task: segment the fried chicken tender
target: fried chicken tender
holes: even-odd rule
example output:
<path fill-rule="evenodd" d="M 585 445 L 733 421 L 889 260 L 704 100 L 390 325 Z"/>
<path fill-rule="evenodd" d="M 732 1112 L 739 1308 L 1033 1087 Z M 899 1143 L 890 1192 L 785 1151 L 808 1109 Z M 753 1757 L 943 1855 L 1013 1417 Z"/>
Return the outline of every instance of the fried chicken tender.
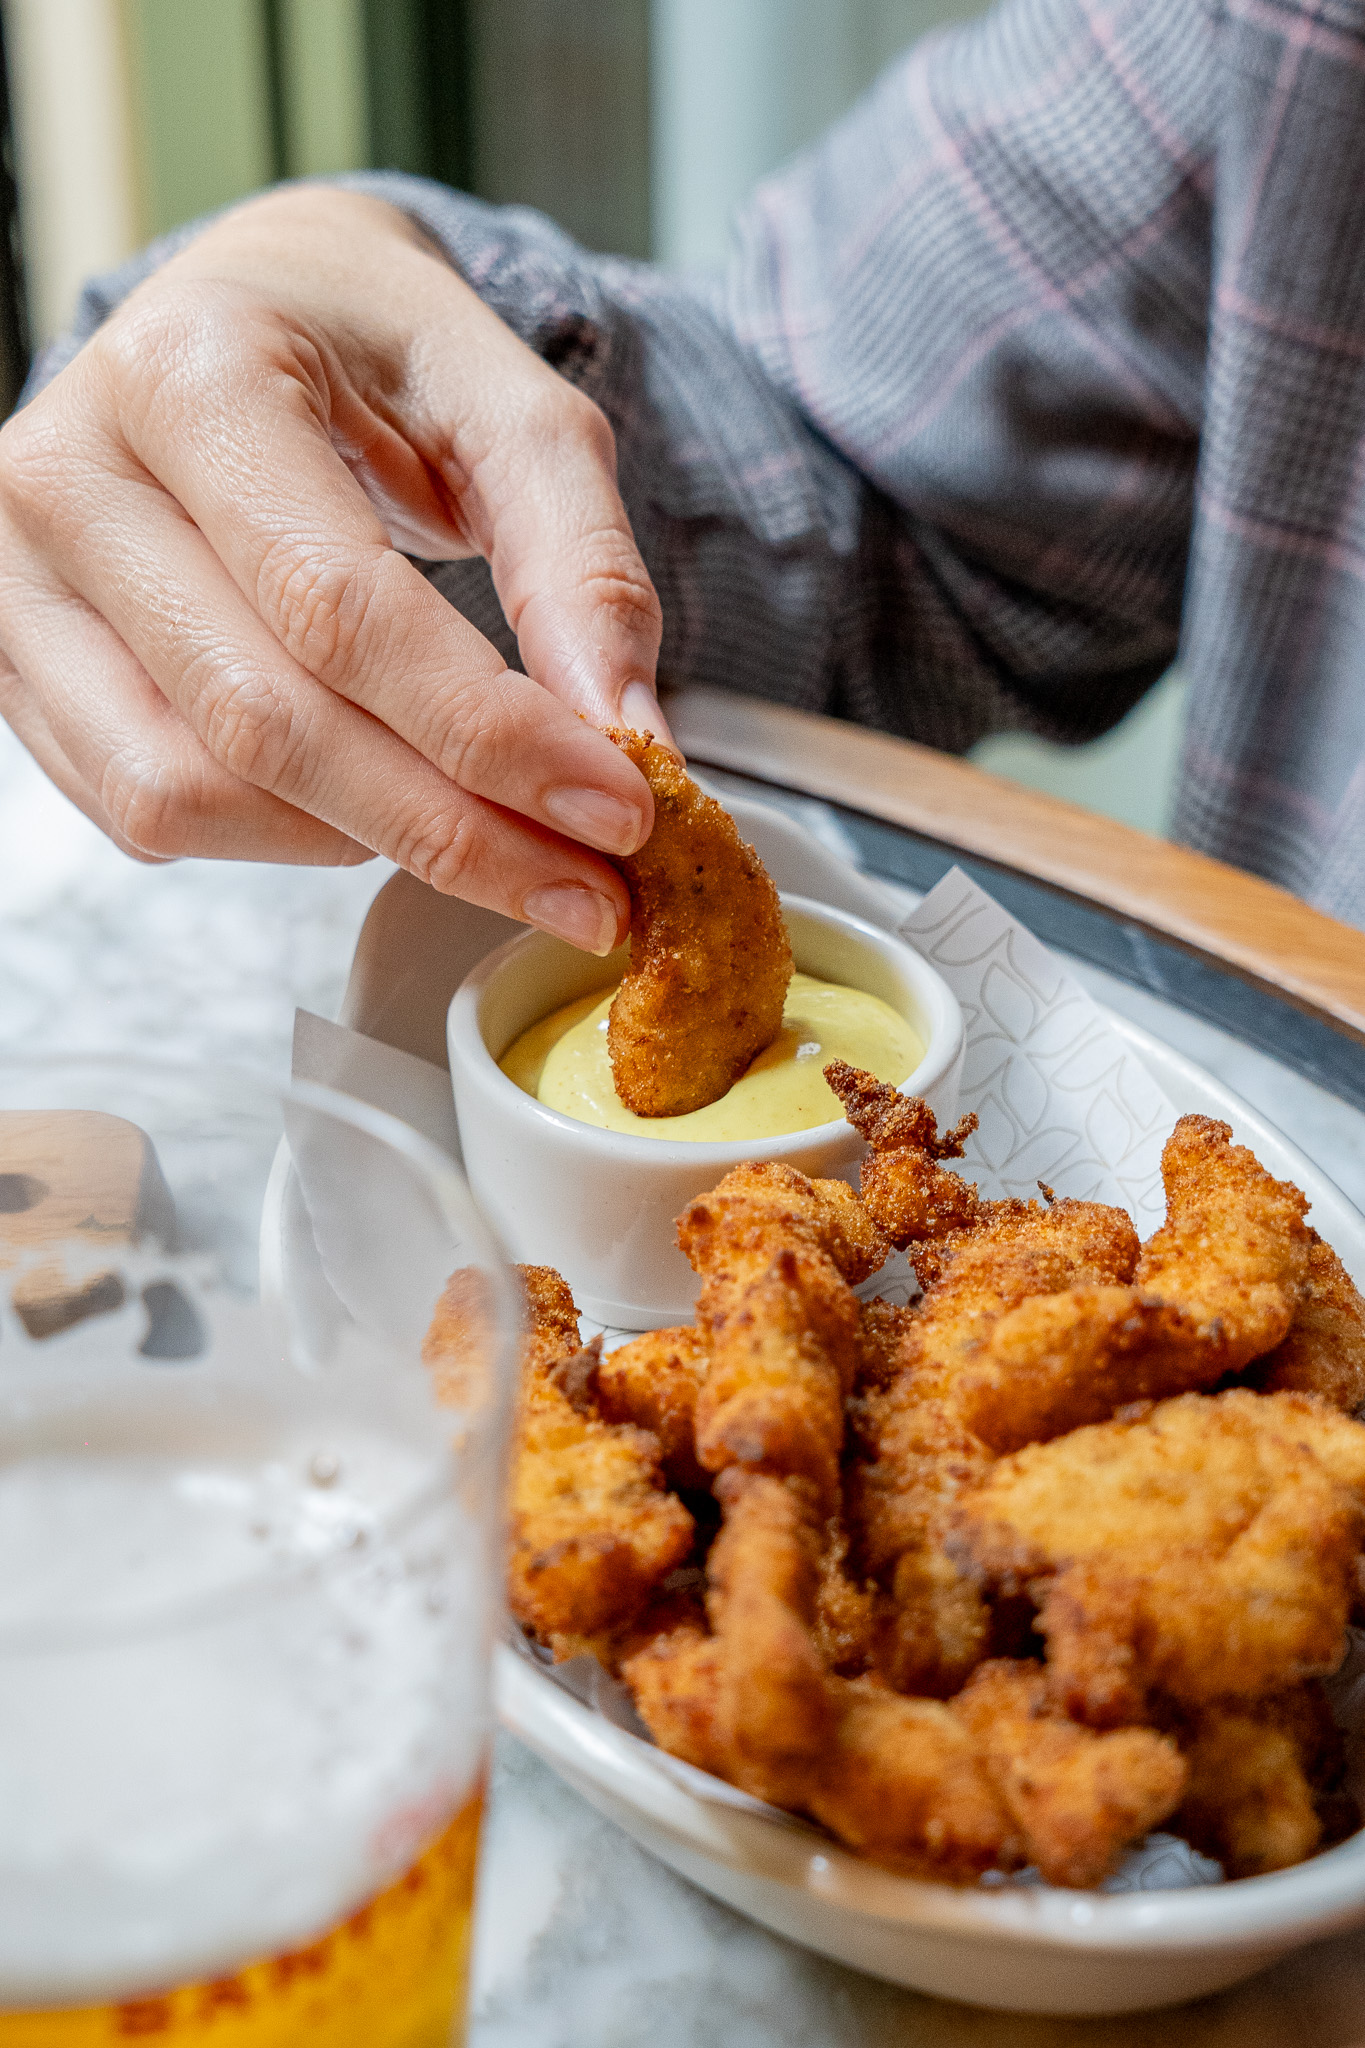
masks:
<path fill-rule="evenodd" d="M 706 1489 L 710 1477 L 697 1462 L 695 1446 L 695 1413 L 698 1396 L 709 1366 L 709 1355 L 701 1333 L 689 1326 L 644 1332 L 603 1358 L 595 1374 L 598 1409 L 605 1422 L 634 1424 L 658 1437 L 669 1484 L 687 1490 Z"/>
<path fill-rule="evenodd" d="M 696 1406 L 696 1447 L 699 1463 L 713 1473 L 731 1465 L 809 1479 L 829 1505 L 837 1499 L 845 1400 L 860 1360 L 861 1313 L 851 1286 L 877 1270 L 889 1249 L 848 1186 L 840 1181 L 814 1181 L 781 1164 L 750 1164 L 734 1170 L 710 1193 L 693 1203 L 678 1222 L 678 1242 L 702 1280 L 696 1321 L 711 1360 Z"/>
<path fill-rule="evenodd" d="M 1138 1290 L 1176 1306 L 1197 1325 L 1224 1372 L 1238 1371 L 1282 1341 L 1292 1324 L 1307 1275 L 1310 1235 L 1303 1218 L 1309 1204 L 1298 1188 L 1270 1176 L 1248 1148 L 1233 1145 L 1231 1126 L 1202 1115 L 1181 1116 L 1162 1152 L 1162 1176 L 1168 1204 L 1167 1221 L 1144 1246 L 1133 1280 Z"/>
<path fill-rule="evenodd" d="M 1335 1251 L 1311 1231 L 1306 1286 L 1292 1325 L 1282 1343 L 1253 1369 L 1252 1382 L 1264 1391 L 1293 1391 L 1317 1394 L 1342 1411 L 1353 1413 L 1365 1406 L 1365 1301 Z"/>
<path fill-rule="evenodd" d="M 638 1710 L 661 1747 L 759 1797 L 812 1815 L 858 1851 L 900 1869 L 965 1883 L 1015 1854 L 1012 1830 L 968 1733 L 945 1708 L 830 1674 L 821 1649 L 820 1594 L 823 1568 L 818 1508 L 807 1483 L 729 1469 L 716 1481 L 726 1517 L 708 1561 L 710 1636 L 691 1623 L 664 1633 L 623 1662 L 622 1671 Z"/>
<path fill-rule="evenodd" d="M 1025 1843 L 1025 1854 L 1049 1883 L 1072 1887 L 1095 1886 L 1110 1874 L 1125 1849 L 1173 1813 L 1185 1791 L 1189 1770 L 1172 1739 L 1147 1728 L 1128 1728 L 1101 1734 L 1070 1720 L 1050 1703 L 1046 1676 L 1040 1664 L 999 1659 L 980 1665 L 951 1706 L 979 1743 L 992 1779 Z"/>
<path fill-rule="evenodd" d="M 777 891 L 752 847 L 744 845 L 728 812 L 698 788 L 675 757 L 645 734 L 615 727 L 607 735 L 642 770 L 654 796 L 655 820 L 650 837 L 636 854 L 616 861 L 631 897 L 631 960 L 608 1016 L 608 1042 L 617 1094 L 631 1111 L 646 1117 L 684 1114 L 719 1099 L 779 1033 L 793 962 Z"/>
<path fill-rule="evenodd" d="M 643 1607 L 653 1589 L 690 1554 L 694 1538 L 693 1519 L 681 1502 L 662 1488 L 659 1439 L 641 1428 L 606 1424 L 593 1413 L 592 1381 L 598 1353 L 581 1347 L 576 1307 L 567 1286 L 551 1268 L 522 1267 L 528 1310 L 512 1467 L 508 1596 L 513 1615 L 543 1640 L 585 1637 L 624 1626 Z"/>
<path fill-rule="evenodd" d="M 955 1714 L 937 1702 L 905 1698 L 870 1682 L 826 1679 L 830 1726 L 819 1756 L 791 1768 L 783 1784 L 789 1806 L 813 1816 L 856 1852 L 901 1872 L 951 1883 L 972 1883 L 989 1869 L 1007 1870 L 1021 1861 L 1019 1838 L 984 1766 L 977 1743 Z M 696 1767 L 744 1786 L 747 1776 L 727 1744 L 721 1713 L 722 1643 L 694 1626 L 662 1635 L 634 1655 L 622 1669 L 638 1710 L 659 1746 Z"/>
<path fill-rule="evenodd" d="M 942 1240 L 939 1275 L 904 1325 L 897 1369 L 885 1386 L 855 1403 L 854 1424 L 864 1455 L 849 1468 L 849 1513 L 859 1567 L 881 1582 L 890 1596 L 878 1652 L 878 1668 L 901 1690 L 949 1695 L 988 1651 L 991 1618 L 974 1582 L 941 1548 L 947 1515 L 960 1493 L 979 1479 L 991 1461 L 991 1449 L 964 1420 L 958 1395 L 960 1379 L 1003 1314 L 1032 1295 L 1063 1289 L 1076 1280 L 1103 1282 L 1126 1277 L 1139 1255 L 1136 1233 L 1124 1212 L 1103 1205 L 1062 1201 L 1048 1208 L 1013 1201 L 983 1206 L 976 1228 Z"/>
<path fill-rule="evenodd" d="M 621 1671 L 637 1709 L 659 1748 L 697 1768 L 729 1781 L 733 1767 L 721 1727 L 721 1645 L 701 1624 L 693 1623 L 660 1633 L 623 1661 Z"/>
<path fill-rule="evenodd" d="M 859 1579 L 849 1567 L 849 1538 L 841 1515 L 833 1516 L 826 1527 L 819 1565 L 815 1617 L 815 1639 L 823 1663 L 831 1672 L 850 1677 L 864 1675 L 872 1661 L 877 1621 L 876 1587 L 869 1581 Z"/>
<path fill-rule="evenodd" d="M 498 1351 L 496 1314 L 487 1276 L 476 1267 L 465 1267 L 451 1275 L 439 1299 L 422 1345 L 422 1361 L 431 1374 L 434 1396 L 440 1405 L 455 1408 L 471 1408 L 490 1398 L 494 1384 L 494 1368 Z"/>
<path fill-rule="evenodd" d="M 815 1635 L 822 1525 L 813 1490 L 800 1479 L 783 1480 L 731 1467 L 715 1483 L 725 1519 L 708 1558 L 708 1612 L 718 1649 L 718 1726 L 732 1780 L 755 1795 L 782 1804 L 798 1804 L 808 1770 L 825 1748 L 834 1722 L 831 1700 Z"/>
<path fill-rule="evenodd" d="M 1228 1877 L 1253 1876 L 1291 1866 L 1315 1852 L 1326 1833 L 1337 1836 L 1359 1823 L 1351 1802 L 1337 1791 L 1344 1772 L 1344 1748 L 1319 1685 L 1306 1686 L 1241 1706 L 1214 1705 L 1180 1735 L 1189 1770 L 1189 1781 L 1174 1825 L 1195 1848 L 1221 1862 Z"/>
<path fill-rule="evenodd" d="M 855 1375 L 855 1391 L 862 1392 L 885 1387 L 898 1371 L 901 1345 L 916 1311 L 914 1305 L 900 1306 L 877 1297 L 861 1304 L 859 1358 Z"/>
<path fill-rule="evenodd" d="M 1010 1451 L 1104 1418 L 1126 1403 L 1207 1388 L 1284 1339 L 1297 1312 L 1308 1271 L 1309 1240 L 1301 1191 L 1268 1175 L 1248 1149 L 1232 1145 L 1231 1127 L 1202 1116 L 1181 1117 L 1162 1154 L 1168 1218 L 1143 1249 L 1129 1286 L 1081 1285 L 1022 1302 L 996 1324 L 983 1357 L 968 1368 L 960 1386 L 960 1409 L 964 1422 L 996 1452 Z"/>
<path fill-rule="evenodd" d="M 963 1156 L 966 1139 L 977 1126 L 977 1117 L 970 1113 L 940 1139 L 934 1113 L 922 1099 L 903 1096 L 894 1085 L 880 1082 L 871 1073 L 835 1059 L 823 1068 L 825 1079 L 844 1105 L 847 1119 L 872 1148 L 860 1168 L 860 1193 L 865 1208 L 897 1249 L 974 1225 L 983 1206 L 975 1187 L 936 1162 Z"/>
<path fill-rule="evenodd" d="M 970 1884 L 989 1869 L 1008 1870 L 1021 1860 L 1018 1834 L 985 1766 L 977 1740 L 949 1708 L 934 1700 L 906 1698 L 866 1679 L 849 1681 L 829 1680 L 836 1711 L 834 1737 L 806 1788 L 803 1808 L 859 1854 L 900 1872 L 949 1883 Z"/>
<path fill-rule="evenodd" d="M 1258 1697 L 1335 1668 L 1343 1649 L 1365 1514 L 1365 1428 L 1306 1395 L 1260 1395 L 1238 1389 L 1217 1396 L 1184 1395 L 1130 1418 L 1090 1426 L 1000 1460 L 959 1504 L 949 1545 L 1005 1592 L 1029 1590 L 1039 1602 L 1052 1696 L 1074 1717 L 1100 1728 L 1144 1721 L 1154 1692 L 1191 1706 Z"/>

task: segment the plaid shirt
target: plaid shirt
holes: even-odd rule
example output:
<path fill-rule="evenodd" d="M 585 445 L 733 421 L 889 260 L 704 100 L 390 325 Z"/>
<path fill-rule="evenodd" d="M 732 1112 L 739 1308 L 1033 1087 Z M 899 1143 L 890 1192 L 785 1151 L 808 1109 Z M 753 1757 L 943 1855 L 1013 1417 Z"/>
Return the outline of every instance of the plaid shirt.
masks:
<path fill-rule="evenodd" d="M 955 751 L 1002 726 L 1079 740 L 1104 731 L 1179 653 L 1192 687 L 1175 830 L 1183 840 L 1270 877 L 1365 927 L 1365 0 L 1006 0 L 982 21 L 931 37 L 907 54 L 827 137 L 761 186 L 739 218 L 728 278 L 687 278 L 583 252 L 543 218 L 388 174 L 346 179 L 409 210 L 515 330 L 602 404 L 617 431 L 623 492 L 665 609 L 664 681 L 702 681 L 840 714 Z M 432 580 L 514 655 L 483 564 L 433 566 Z M 45 377 L 168 246 L 88 288 L 77 328 L 39 368 Z"/>

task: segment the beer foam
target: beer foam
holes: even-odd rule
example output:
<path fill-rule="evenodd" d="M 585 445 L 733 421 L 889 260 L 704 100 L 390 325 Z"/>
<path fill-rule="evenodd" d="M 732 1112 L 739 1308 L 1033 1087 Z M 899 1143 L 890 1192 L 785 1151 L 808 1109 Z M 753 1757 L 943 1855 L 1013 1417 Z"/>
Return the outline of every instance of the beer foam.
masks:
<path fill-rule="evenodd" d="M 395 1878 L 465 1799 L 486 1749 L 487 1560 L 479 1527 L 461 1507 L 444 1447 L 424 1453 L 368 1424 L 284 1435 L 249 1415 L 214 1439 L 232 1446 L 222 1458 L 96 1442 L 19 1458 L 0 1470 L 0 2005 L 70 2006 L 219 1974 L 311 1939 Z"/>

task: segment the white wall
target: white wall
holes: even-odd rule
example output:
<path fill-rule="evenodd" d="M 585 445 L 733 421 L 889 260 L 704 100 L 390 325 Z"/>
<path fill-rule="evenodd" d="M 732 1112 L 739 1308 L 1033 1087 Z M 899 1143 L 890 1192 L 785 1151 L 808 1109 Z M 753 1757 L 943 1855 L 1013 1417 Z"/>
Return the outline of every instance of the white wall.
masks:
<path fill-rule="evenodd" d="M 981 0 L 652 0 L 654 252 L 661 260 L 676 265 L 705 265 L 724 259 L 729 215 L 757 179 L 818 134 L 854 100 L 888 59 L 931 26 L 981 12 Z"/>
<path fill-rule="evenodd" d="M 35 347 L 67 324 L 83 279 L 132 253 L 137 232 L 132 150 L 118 0 L 3 0 L 5 34 L 13 97 L 13 115 L 30 321 Z"/>

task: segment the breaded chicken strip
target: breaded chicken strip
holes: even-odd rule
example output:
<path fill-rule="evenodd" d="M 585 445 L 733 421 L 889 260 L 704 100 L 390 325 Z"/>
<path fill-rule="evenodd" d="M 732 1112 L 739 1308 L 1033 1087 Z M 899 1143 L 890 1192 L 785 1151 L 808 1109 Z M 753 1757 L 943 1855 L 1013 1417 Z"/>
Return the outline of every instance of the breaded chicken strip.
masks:
<path fill-rule="evenodd" d="M 870 1073 L 837 1059 L 824 1066 L 825 1079 L 844 1105 L 847 1119 L 872 1148 L 860 1168 L 860 1194 L 867 1211 L 898 1249 L 974 1225 L 983 1206 L 974 1186 L 936 1162 L 963 1156 L 965 1141 L 978 1124 L 975 1114 L 968 1115 L 940 1139 L 934 1113 L 922 1099 L 904 1096 L 894 1085 L 880 1082 Z"/>
<path fill-rule="evenodd" d="M 1125 1849 L 1170 1815 L 1184 1794 L 1189 1771 L 1172 1739 L 1147 1728 L 1127 1728 L 1102 1735 L 1071 1720 L 1049 1702 L 1047 1678 L 1040 1664 L 997 1659 L 980 1666 L 951 1706 L 980 1744 L 990 1775 L 1024 1841 L 1026 1855 L 1049 1883 L 1073 1887 L 1097 1886 L 1112 1871 Z"/>
<path fill-rule="evenodd" d="M 725 1519 L 707 1560 L 707 1610 L 718 1649 L 718 1727 L 728 1762 L 727 1776 L 752 1794 L 781 1804 L 800 1804 L 805 1778 L 829 1741 L 834 1719 L 824 1666 L 815 1637 L 822 1525 L 812 1488 L 800 1479 L 783 1480 L 730 1467 L 715 1483 Z"/>
<path fill-rule="evenodd" d="M 1220 1358 L 1222 1371 L 1237 1371 L 1282 1341 L 1292 1324 L 1307 1275 L 1310 1234 L 1303 1220 L 1308 1201 L 1294 1184 L 1273 1179 L 1248 1148 L 1233 1145 L 1231 1126 L 1202 1115 L 1182 1115 L 1162 1151 L 1162 1175 L 1168 1206 L 1167 1221 L 1145 1245 L 1133 1278 L 1139 1291 L 1178 1308 L 1197 1325 L 1204 1340 Z"/>
<path fill-rule="evenodd" d="M 855 1376 L 855 1391 L 864 1393 L 887 1386 L 899 1369 L 899 1358 L 902 1342 L 917 1310 L 915 1304 L 900 1306 L 878 1297 L 861 1303 L 859 1357 Z"/>
<path fill-rule="evenodd" d="M 1311 1231 L 1306 1284 L 1294 1321 L 1282 1343 L 1254 1368 L 1249 1380 L 1264 1391 L 1293 1391 L 1318 1394 L 1343 1412 L 1354 1413 L 1365 1406 L 1365 1301 L 1336 1254 L 1316 1233 Z"/>
<path fill-rule="evenodd" d="M 984 1763 L 980 1743 L 949 1708 L 933 1700 L 906 1698 L 869 1680 L 829 1681 L 836 1712 L 834 1735 L 806 1789 L 803 1808 L 859 1854 L 906 1874 L 957 1884 L 974 1883 L 987 1869 L 1008 1870 L 1021 1861 L 1019 1835 Z"/>
<path fill-rule="evenodd" d="M 423 1342 L 421 1359 L 431 1374 L 435 1397 L 442 1406 L 468 1409 L 491 1397 L 498 1350 L 496 1311 L 487 1276 L 476 1267 L 459 1268 L 446 1283 Z"/>
<path fill-rule="evenodd" d="M 1028 1589 L 1039 1602 L 1053 1697 L 1073 1716 L 1100 1728 L 1145 1720 L 1154 1692 L 1193 1706 L 1260 1696 L 1334 1668 L 1342 1652 L 1365 1519 L 1365 1428 L 1306 1395 L 1260 1396 L 1240 1388 L 1218 1396 L 1183 1395 L 1136 1417 L 1084 1428 L 999 1461 L 958 1506 L 950 1545 L 1004 1592 Z"/>
<path fill-rule="evenodd" d="M 700 1464 L 713 1473 L 732 1465 L 810 1480 L 830 1509 L 837 1499 L 845 1399 L 860 1360 L 860 1312 L 852 1287 L 882 1265 L 888 1248 L 851 1189 L 841 1181 L 813 1181 L 783 1164 L 752 1164 L 738 1168 L 679 1218 L 678 1242 L 702 1280 L 696 1323 L 709 1351 L 710 1367 L 696 1403 L 696 1448 Z"/>
<path fill-rule="evenodd" d="M 721 1646 L 702 1624 L 690 1623 L 661 1633 L 623 1661 L 620 1672 L 631 1693 L 636 1709 L 660 1748 L 703 1771 L 730 1781 L 733 1765 L 720 1724 Z"/>
<path fill-rule="evenodd" d="M 642 771 L 654 796 L 655 818 L 651 836 L 636 854 L 616 861 L 631 897 L 631 960 L 609 1013 L 608 1044 L 618 1096 L 636 1114 L 649 1117 L 683 1114 L 718 1100 L 779 1033 L 793 962 L 776 889 L 753 848 L 743 844 L 730 814 L 697 787 L 675 756 L 643 734 L 617 727 L 607 734 Z"/>
<path fill-rule="evenodd" d="M 576 1309 L 567 1286 L 551 1268 L 522 1267 L 528 1310 L 512 1462 L 508 1596 L 513 1615 L 544 1641 L 585 1637 L 624 1626 L 641 1610 L 655 1587 L 690 1554 L 694 1537 L 693 1519 L 679 1500 L 663 1490 L 658 1438 L 640 1429 L 606 1424 L 595 1415 L 591 1384 L 598 1360 L 595 1348 L 581 1349 Z"/>
<path fill-rule="evenodd" d="M 705 1341 L 694 1327 L 689 1326 L 644 1332 L 601 1359 L 595 1382 L 599 1414 L 610 1423 L 632 1423 L 653 1433 L 658 1438 L 669 1484 L 692 1491 L 708 1487 L 710 1478 L 697 1461 L 695 1447 L 695 1413 L 698 1396 L 710 1363 Z"/>
<path fill-rule="evenodd" d="M 1325 1835 L 1335 1839 L 1359 1822 L 1349 1799 L 1338 1791 L 1345 1767 L 1344 1747 L 1318 1684 L 1237 1706 L 1215 1704 L 1178 1733 L 1189 1767 L 1189 1781 L 1174 1826 L 1195 1848 L 1221 1862 L 1228 1877 L 1254 1876 L 1293 1865 L 1315 1852 Z"/>
<path fill-rule="evenodd" d="M 873 1661 L 878 1615 L 877 1588 L 854 1572 L 849 1563 L 850 1541 L 841 1513 L 834 1515 L 826 1524 L 820 1558 L 815 1611 L 815 1641 L 826 1669 L 849 1678 L 864 1675 Z"/>
<path fill-rule="evenodd" d="M 849 1515 L 858 1567 L 878 1579 L 890 1596 L 877 1663 L 898 1689 L 948 1696 L 987 1651 L 990 1618 L 974 1583 L 942 1550 L 945 1518 L 961 1491 L 981 1478 L 993 1453 L 962 1417 L 958 1386 L 998 1320 L 1023 1299 L 1082 1280 L 1100 1282 L 1127 1277 L 1138 1255 L 1138 1240 L 1128 1216 L 1104 1205 L 1062 1201 L 1049 1208 L 1015 1201 L 991 1205 L 975 1229 L 942 1240 L 938 1275 L 903 1329 L 897 1369 L 884 1386 L 855 1403 L 854 1426 L 864 1454 L 848 1470 Z"/>
<path fill-rule="evenodd" d="M 967 1368 L 960 1387 L 961 1418 L 994 1452 L 1010 1451 L 1104 1418 L 1126 1403 L 1210 1387 L 1227 1373 L 1239 1371 L 1285 1336 L 1297 1312 L 1308 1270 L 1309 1234 L 1302 1220 L 1306 1203 L 1298 1188 L 1272 1178 L 1246 1148 L 1233 1146 L 1231 1127 L 1199 1115 L 1181 1117 L 1162 1153 L 1168 1219 L 1143 1248 L 1130 1287 L 1089 1284 L 1023 1302 L 996 1324 L 982 1357 Z"/>
<path fill-rule="evenodd" d="M 961 1883 L 1018 1859 L 1013 1830 L 969 1733 L 945 1708 L 828 1674 L 816 1646 L 819 1544 L 816 1516 L 804 1485 L 729 1469 L 718 1482 L 727 1515 L 709 1565 L 712 1635 L 689 1623 L 664 1633 L 626 1659 L 621 1670 L 642 1717 L 661 1748 L 755 1795 L 812 1816 L 859 1852 L 901 1870 Z"/>

